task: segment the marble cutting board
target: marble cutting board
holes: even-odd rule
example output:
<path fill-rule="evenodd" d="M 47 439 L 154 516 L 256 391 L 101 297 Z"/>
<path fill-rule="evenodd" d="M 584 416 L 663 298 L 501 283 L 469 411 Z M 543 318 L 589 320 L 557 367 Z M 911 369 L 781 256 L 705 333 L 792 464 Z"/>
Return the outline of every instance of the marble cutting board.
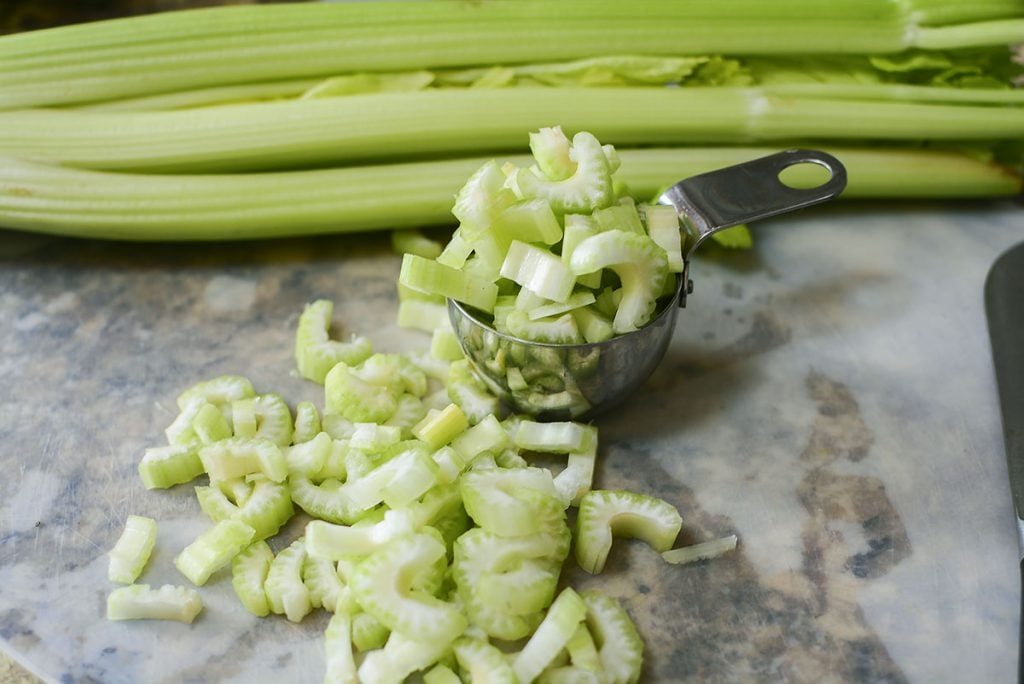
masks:
<path fill-rule="evenodd" d="M 623 600 L 647 642 L 645 681 L 948 682 L 1012 681 L 1016 665 L 1018 586 L 1016 542 L 981 294 L 985 273 L 997 254 L 1024 237 L 1021 207 L 1012 203 L 900 204 L 833 206 L 760 223 L 752 252 L 702 251 L 693 270 L 697 290 L 681 315 L 672 347 L 655 376 L 619 414 L 599 420 L 602 449 L 597 485 L 647 492 L 670 500 L 683 514 L 686 541 L 734 533 L 741 539 L 737 553 L 708 563 L 672 568 L 639 542 L 618 542 L 604 575 L 591 578 L 571 569 L 566 576 L 577 585 L 599 587 Z M 206 524 L 189 487 L 146 493 L 134 470 L 144 447 L 159 444 L 180 390 L 195 381 L 223 373 L 246 373 L 260 390 L 322 403 L 318 388 L 293 376 L 290 342 L 301 305 L 317 297 L 331 297 L 345 332 L 367 333 L 384 350 L 425 343 L 394 326 L 398 261 L 382 235 L 204 246 L 112 244 L 0 233 L 0 639 L 4 648 L 45 680 L 73 682 L 319 682 L 323 676 L 323 612 L 298 624 L 249 616 L 234 599 L 227 574 L 219 572 L 201 592 L 207 607 L 194 624 L 105 621 L 106 555 L 130 512 L 160 520 L 158 548 L 141 582 L 184 583 L 171 560 Z M 301 532 L 295 524 L 281 536 L 285 542 Z"/>

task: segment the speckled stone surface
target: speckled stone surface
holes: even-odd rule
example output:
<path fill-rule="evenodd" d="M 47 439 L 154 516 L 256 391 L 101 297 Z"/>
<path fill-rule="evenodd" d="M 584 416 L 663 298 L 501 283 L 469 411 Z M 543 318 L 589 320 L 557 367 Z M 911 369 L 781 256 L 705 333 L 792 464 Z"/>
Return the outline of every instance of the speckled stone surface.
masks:
<path fill-rule="evenodd" d="M 1018 592 L 1016 539 L 982 301 L 983 278 L 998 253 L 1024 237 L 1020 205 L 1005 204 L 836 206 L 761 223 L 752 252 L 706 251 L 695 264 L 696 293 L 681 316 L 671 349 L 654 377 L 619 414 L 602 419 L 598 486 L 649 492 L 677 505 L 685 518 L 683 539 L 697 541 L 735 532 L 742 540 L 735 554 L 709 562 L 674 568 L 639 542 L 618 542 L 604 574 L 593 578 L 570 568 L 566 577 L 579 586 L 598 587 L 624 600 L 647 643 L 644 681 L 1011 682 L 1016 664 Z M 382 235 L 223 245 L 124 245 L 0 233 L 0 626 L 2 646 L 47 680 L 78 682 L 321 681 L 323 612 L 298 624 L 252 617 L 236 602 L 224 571 L 200 590 L 207 607 L 194 624 L 105 621 L 106 557 L 129 512 L 159 519 L 159 544 L 141 582 L 184 583 L 171 560 L 206 524 L 189 487 L 146 493 L 135 472 L 143 448 L 161 443 L 178 392 L 192 382 L 223 373 L 246 373 L 259 389 L 322 403 L 318 388 L 295 377 L 291 355 L 292 333 L 303 302 L 330 296 L 343 331 L 368 333 L 381 349 L 404 349 L 426 340 L 395 328 L 397 259 Z M 295 524 L 274 543 L 277 549 L 301 531 Z"/>

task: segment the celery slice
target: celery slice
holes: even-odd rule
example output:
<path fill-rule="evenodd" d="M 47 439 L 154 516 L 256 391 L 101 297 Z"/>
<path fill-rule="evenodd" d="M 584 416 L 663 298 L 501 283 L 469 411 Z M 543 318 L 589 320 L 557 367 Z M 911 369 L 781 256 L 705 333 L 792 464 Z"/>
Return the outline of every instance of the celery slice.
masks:
<path fill-rule="evenodd" d="M 331 435 L 332 439 L 337 440 L 345 440 L 349 439 L 354 431 L 354 423 L 335 411 L 326 410 L 321 419 L 321 429 Z"/>
<path fill-rule="evenodd" d="M 584 341 L 578 329 L 572 313 L 566 313 L 556 318 L 542 318 L 534 320 L 524 311 L 514 310 L 506 318 L 505 325 L 509 334 L 517 338 L 550 344 L 578 344 Z"/>
<path fill-rule="evenodd" d="M 596 138 L 588 132 L 579 132 L 574 136 L 569 154 L 570 158 L 577 165 L 571 177 L 559 180 L 544 178 L 529 170 L 520 170 L 516 175 L 516 183 L 526 198 L 541 198 L 547 200 L 557 213 L 589 213 L 612 204 L 615 198 L 608 159 Z"/>
<path fill-rule="evenodd" d="M 567 302 L 572 293 L 576 282 L 574 274 L 559 258 L 550 252 L 518 240 L 513 240 L 501 266 L 500 275 L 511 280 L 540 297 L 562 303 Z"/>
<path fill-rule="evenodd" d="M 461 457 L 466 463 L 470 463 L 478 456 L 483 453 L 495 452 L 506 448 L 509 444 L 507 433 L 494 415 L 490 414 L 451 440 L 451 446 Z"/>
<path fill-rule="evenodd" d="M 713 559 L 735 549 L 737 544 L 737 535 L 730 535 L 721 538 L 685 547 L 663 551 L 662 556 L 666 562 L 677 564 L 685 564 L 701 560 Z"/>
<path fill-rule="evenodd" d="M 359 681 L 365 684 L 388 684 L 405 681 L 408 676 L 417 671 L 425 669 L 438 660 L 448 647 L 447 643 L 437 643 L 423 642 L 399 632 L 393 631 L 382 649 L 368 652 L 358 670 Z"/>
<path fill-rule="evenodd" d="M 578 329 L 588 344 L 593 344 L 611 339 L 614 334 L 612 322 L 591 306 L 580 308 L 571 311 Z"/>
<path fill-rule="evenodd" d="M 435 451 L 432 457 L 438 468 L 437 478 L 440 483 L 449 484 L 456 481 L 461 473 L 466 468 L 467 463 L 457 451 L 450 447 L 445 446 Z"/>
<path fill-rule="evenodd" d="M 577 627 L 576 631 L 567 643 L 566 648 L 573 666 L 598 674 L 603 669 L 598 651 L 595 643 L 588 627 L 585 622 Z"/>
<path fill-rule="evenodd" d="M 467 676 L 469 682 L 487 682 L 493 684 L 519 684 L 513 667 L 499 649 L 483 640 L 474 638 L 463 637 L 455 641 L 452 647 L 460 666 Z"/>
<path fill-rule="evenodd" d="M 325 380 L 325 393 L 327 407 L 353 422 L 362 422 L 383 423 L 397 411 L 399 393 L 393 387 L 368 382 L 359 377 L 355 369 L 340 361 L 327 374 Z"/>
<path fill-rule="evenodd" d="M 107 619 L 114 620 L 154 619 L 181 621 L 185 623 L 191 623 L 202 609 L 202 602 L 198 592 L 192 589 L 180 586 L 165 585 L 155 590 L 148 585 L 130 585 L 113 590 L 107 598 Z"/>
<path fill-rule="evenodd" d="M 595 640 L 604 670 L 604 680 L 612 684 L 635 684 L 640 677 L 643 654 L 643 643 L 630 617 L 617 600 L 595 591 L 583 591 L 580 595 L 587 607 L 586 622 Z"/>
<path fill-rule="evenodd" d="M 257 616 L 262 617 L 268 615 L 270 610 L 265 591 L 264 586 L 274 555 L 269 545 L 264 541 L 256 541 L 238 553 L 232 560 L 232 586 L 236 595 L 244 607 L 250 612 Z"/>
<path fill-rule="evenodd" d="M 271 563 L 264 586 L 270 610 L 276 614 L 284 614 L 291 622 L 300 622 L 312 609 L 309 591 L 302 579 L 302 570 L 307 556 L 303 539 L 299 538 L 286 548 L 280 551 Z"/>
<path fill-rule="evenodd" d="M 407 393 L 400 395 L 395 412 L 381 427 L 390 428 L 397 428 L 399 432 L 399 439 L 410 439 L 412 435 L 412 428 L 421 421 L 426 414 L 427 408 L 423 400 L 412 394 Z"/>
<path fill-rule="evenodd" d="M 572 254 L 578 244 L 588 237 L 597 234 L 601 229 L 591 215 L 569 214 L 564 217 L 565 226 L 561 248 L 561 260 L 569 267 Z M 600 289 L 601 277 L 600 272 L 581 275 L 577 275 L 577 284 L 594 289 Z"/>
<path fill-rule="evenodd" d="M 413 515 L 407 510 L 385 512 L 383 520 L 372 525 L 344 526 L 330 523 L 320 520 L 313 520 L 307 523 L 305 534 L 307 550 L 311 557 L 335 561 L 352 556 L 367 556 L 395 539 L 412 533 L 416 527 Z"/>
<path fill-rule="evenodd" d="M 438 664 L 430 670 L 424 674 L 423 679 L 424 684 L 462 684 L 462 681 L 456 673 L 448 667 L 442 664 Z"/>
<path fill-rule="evenodd" d="M 291 496 L 294 503 L 311 516 L 339 524 L 350 524 L 356 522 L 365 511 L 352 502 L 343 486 L 337 480 L 329 479 L 319 484 L 315 484 L 308 478 L 295 474 L 289 479 Z"/>
<path fill-rule="evenodd" d="M 459 230 L 456 230 L 440 255 L 435 259 L 439 263 L 457 269 L 463 266 L 473 250 L 473 244 L 464 238 Z"/>
<path fill-rule="evenodd" d="M 301 401 L 296 405 L 293 435 L 293 443 L 297 444 L 309 441 L 316 437 L 321 431 L 321 426 L 320 417 L 315 405 L 309 401 Z"/>
<path fill-rule="evenodd" d="M 430 449 L 435 451 L 450 442 L 469 428 L 468 419 L 463 411 L 455 404 L 450 404 L 444 409 L 428 415 L 412 429 L 412 434 L 417 438 L 425 442 Z"/>
<path fill-rule="evenodd" d="M 256 396 L 252 401 L 257 420 L 257 429 L 254 437 L 270 441 L 280 446 L 286 446 L 292 443 L 293 420 L 290 409 L 283 399 L 277 394 L 269 393 Z"/>
<path fill-rule="evenodd" d="M 221 410 L 212 404 L 205 402 L 196 414 L 191 425 L 193 431 L 200 441 L 205 444 L 225 439 L 233 435 L 232 429 Z"/>
<path fill-rule="evenodd" d="M 646 235 L 648 231 L 645 230 L 635 204 L 631 198 L 625 197 L 617 203 L 605 208 L 597 210 L 592 215 L 601 231 L 619 230 L 640 235 Z"/>
<path fill-rule="evenodd" d="M 586 425 L 572 422 L 563 422 L 541 423 L 530 420 L 521 420 L 517 428 L 514 440 L 515 445 L 520 448 L 538 452 L 561 453 L 577 452 L 588 446 L 589 440 L 594 439 L 592 432 Z"/>
<path fill-rule="evenodd" d="M 258 428 L 258 420 L 256 412 L 255 402 L 253 398 L 243 398 L 232 402 L 230 406 L 233 432 L 234 436 L 244 438 L 251 438 L 255 436 Z"/>
<path fill-rule="evenodd" d="M 236 400 L 253 397 L 255 396 L 255 391 L 251 382 L 243 376 L 235 375 L 223 375 L 215 378 L 197 383 L 184 391 L 177 397 L 176 401 L 180 410 L 184 411 L 187 405 L 197 398 L 201 398 L 204 401 L 218 406 L 228 404 Z"/>
<path fill-rule="evenodd" d="M 322 468 L 312 479 L 318 482 L 323 482 L 324 480 L 331 479 L 342 481 L 347 478 L 347 469 L 346 460 L 350 447 L 348 439 L 334 439 L 330 450 Z"/>
<path fill-rule="evenodd" d="M 513 662 L 513 668 L 519 681 L 524 684 L 534 681 L 537 677 L 554 659 L 574 635 L 580 623 L 585 619 L 588 608 L 578 594 L 570 588 L 566 588 L 554 601 L 543 621 Z"/>
<path fill-rule="evenodd" d="M 311 605 L 315 608 L 322 607 L 329 612 L 334 612 L 338 604 L 341 592 L 345 585 L 341 581 L 334 563 L 326 559 L 314 557 L 309 550 L 309 541 L 307 536 L 307 556 L 304 562 L 301 575 L 304 583 L 309 592 Z"/>
<path fill-rule="evenodd" d="M 474 470 L 464 474 L 459 481 L 460 489 L 467 512 L 478 525 L 501 536 L 518 536 L 535 534 L 554 521 L 561 521 L 564 516 L 564 510 L 557 495 L 550 472 L 544 468 L 530 468 Z"/>
<path fill-rule="evenodd" d="M 194 490 L 201 509 L 214 523 L 232 518 L 238 512 L 238 506 L 230 501 L 228 497 L 217 487 L 211 486 L 196 486 Z"/>
<path fill-rule="evenodd" d="M 156 520 L 144 516 L 128 515 L 124 530 L 109 553 L 108 577 L 110 581 L 131 585 L 140 575 L 149 559 L 156 541 Z"/>
<path fill-rule="evenodd" d="M 302 376 L 315 382 L 322 384 L 329 370 L 340 361 L 350 365 L 359 364 L 373 353 L 369 340 L 363 337 L 355 337 L 348 343 L 331 340 L 328 333 L 333 312 L 333 301 L 321 299 L 307 305 L 299 319 L 296 335 L 295 350 L 295 357 L 298 369 Z"/>
<path fill-rule="evenodd" d="M 336 610 L 332 616 L 325 631 L 324 643 L 326 668 L 324 679 L 325 684 L 358 684 L 356 665 L 352 648 L 352 616 L 343 611 Z"/>
<path fill-rule="evenodd" d="M 299 443 L 289 447 L 283 447 L 281 451 L 286 462 L 289 473 L 296 473 L 312 477 L 322 470 L 325 462 L 333 447 L 333 439 L 325 432 L 320 432 L 313 438 L 307 441 Z"/>
<path fill-rule="evenodd" d="M 438 262 L 425 259 L 414 255 L 406 254 L 403 259 L 399 280 L 405 286 L 424 293 L 441 295 L 458 301 L 485 312 L 492 312 L 498 292 L 497 286 L 493 283 Z"/>
<path fill-rule="evenodd" d="M 531 151 L 539 169 L 549 180 L 558 181 L 570 178 L 576 172 L 576 163 L 570 156 L 571 144 L 560 126 L 540 128 L 536 133 L 530 132 L 529 141 Z"/>
<path fill-rule="evenodd" d="M 352 630 L 352 637 L 353 645 L 361 652 L 367 652 L 382 647 L 386 642 L 390 634 L 390 630 L 372 615 L 365 612 L 359 612 L 353 615 Z"/>
<path fill-rule="evenodd" d="M 174 563 L 180 572 L 197 586 L 202 586 L 214 572 L 225 566 L 244 548 L 250 544 L 256 532 L 252 527 L 236 520 L 228 519 L 219 522 L 198 537 L 175 558 Z"/>
<path fill-rule="evenodd" d="M 435 358 L 444 361 L 456 361 L 465 357 L 462 348 L 459 343 L 457 336 L 451 327 L 450 322 L 446 319 L 446 324 L 435 329 L 432 334 L 430 353 Z"/>
<path fill-rule="evenodd" d="M 417 229 L 393 230 L 390 235 L 392 248 L 399 254 L 408 253 L 430 259 L 435 259 L 441 255 L 443 247 L 440 243 L 425 236 Z"/>
<path fill-rule="evenodd" d="M 273 536 L 294 514 L 290 490 L 287 484 L 277 483 L 261 477 L 254 482 L 251 493 L 241 505 L 233 504 L 218 487 L 196 487 L 195 492 L 201 508 L 215 523 L 224 520 L 236 520 L 252 527 L 255 531 L 254 540 L 260 540 Z"/>
<path fill-rule="evenodd" d="M 432 487 L 436 480 L 436 467 L 430 457 L 429 449 L 421 441 L 397 443 L 393 448 L 396 455 L 364 475 L 354 480 L 350 469 L 350 480 L 344 487 L 349 498 L 355 506 L 368 509 L 382 502 L 392 501 L 389 506 L 396 503 L 396 499 L 403 499 L 407 502 L 420 496 Z"/>
<path fill-rule="evenodd" d="M 394 540 L 360 563 L 351 577 L 349 583 L 361 607 L 390 629 L 429 642 L 448 644 L 467 627 L 467 620 L 456 607 L 412 587 L 414 569 L 433 564 L 446 556 L 444 544 L 437 536 L 422 533 Z"/>
<path fill-rule="evenodd" d="M 169 445 L 188 445 L 198 442 L 199 438 L 193 427 L 193 422 L 203 408 L 209 403 L 201 396 L 190 396 L 176 418 L 164 431 Z"/>
<path fill-rule="evenodd" d="M 496 219 L 492 232 L 506 248 L 514 240 L 530 243 L 540 243 L 551 246 L 562 240 L 563 230 L 549 203 L 542 199 L 519 201 L 504 210 Z"/>
<path fill-rule="evenodd" d="M 592 574 L 601 573 L 611 547 L 613 536 L 641 538 L 657 551 L 664 552 L 671 548 L 682 526 L 682 519 L 675 507 L 661 499 L 631 492 L 603 490 L 592 490 L 582 497 L 577 517 L 576 558 L 581 568 Z"/>
<path fill-rule="evenodd" d="M 505 177 L 494 160 L 486 163 L 470 176 L 456 196 L 455 203 L 451 212 L 460 222 L 460 234 L 469 241 L 474 241 L 493 224 L 498 215 L 515 201 L 515 196 L 511 191 L 504 187 Z"/>
<path fill-rule="evenodd" d="M 138 472 L 146 489 L 168 488 L 174 485 L 186 483 L 196 478 L 204 472 L 204 467 L 196 447 L 192 445 L 174 445 L 162 447 L 147 448 L 138 466 Z"/>
<path fill-rule="evenodd" d="M 441 327 L 450 327 L 449 319 L 446 304 L 414 299 L 408 299 L 400 302 L 397 317 L 397 325 L 403 328 L 419 330 L 430 333 Z"/>
<path fill-rule="evenodd" d="M 635 330 L 647 322 L 655 310 L 656 302 L 668 274 L 668 265 L 665 253 L 650 237 L 619 231 L 606 231 L 588 238 L 577 246 L 570 260 L 570 267 L 575 275 L 591 273 L 603 268 L 609 268 L 619 276 L 623 286 L 622 299 L 615 314 L 613 328 L 617 335 Z"/>
<path fill-rule="evenodd" d="M 527 315 L 531 321 L 560 315 L 588 305 L 594 303 L 596 299 L 593 293 L 589 291 L 579 291 L 573 293 L 565 303 L 550 303 L 532 308 L 527 311 Z"/>
<path fill-rule="evenodd" d="M 476 581 L 475 592 L 481 602 L 500 612 L 512 615 L 526 615 L 539 612 L 550 606 L 555 594 L 559 577 L 559 564 L 541 559 L 522 559 L 512 564 L 507 570 L 483 573 Z"/>
<path fill-rule="evenodd" d="M 356 423 L 354 431 L 349 441 L 350 447 L 367 451 L 376 452 L 382 451 L 386 448 L 398 444 L 401 439 L 401 430 L 394 426 L 379 425 L 374 423 Z"/>
<path fill-rule="evenodd" d="M 652 240 L 666 252 L 668 263 L 669 272 L 680 273 L 684 270 L 684 261 L 682 251 L 679 217 L 674 207 L 666 205 L 649 205 L 644 208 L 648 232 Z"/>
<path fill-rule="evenodd" d="M 583 496 L 591 490 L 596 459 L 596 436 L 590 447 L 579 452 L 569 454 L 567 466 L 554 479 L 554 485 L 564 504 L 578 506 Z M 595 433 L 597 428 L 591 428 Z"/>
<path fill-rule="evenodd" d="M 460 407 L 469 419 L 470 423 L 474 425 L 489 417 L 500 413 L 500 404 L 497 398 L 490 394 L 481 381 L 473 373 L 467 360 L 450 363 L 447 387 L 447 392 L 449 399 Z"/>
<path fill-rule="evenodd" d="M 288 476 L 287 463 L 278 446 L 271 441 L 255 438 L 251 439 L 232 438 L 203 446 L 198 452 L 203 468 L 212 480 L 224 480 L 259 472 L 275 482 L 283 482 Z"/>
<path fill-rule="evenodd" d="M 603 673 L 576 666 L 562 666 L 558 667 L 554 667 L 544 671 L 536 681 L 540 684 L 604 684 Z"/>

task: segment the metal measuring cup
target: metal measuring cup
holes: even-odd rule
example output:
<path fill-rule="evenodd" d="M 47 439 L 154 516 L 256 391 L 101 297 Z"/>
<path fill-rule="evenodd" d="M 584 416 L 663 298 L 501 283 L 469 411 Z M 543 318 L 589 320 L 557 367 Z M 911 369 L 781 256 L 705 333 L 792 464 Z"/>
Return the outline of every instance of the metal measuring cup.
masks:
<path fill-rule="evenodd" d="M 693 253 L 710 235 L 725 228 L 819 204 L 838 196 L 846 186 L 846 168 L 833 156 L 816 150 L 792 149 L 676 182 L 657 201 L 675 207 L 684 231 L 684 267 L 673 295 L 662 303 L 652 320 L 640 329 L 603 342 L 570 345 L 533 342 L 502 333 L 477 318 L 470 309 L 449 298 L 449 316 L 461 346 L 473 370 L 489 390 L 517 411 L 542 420 L 586 420 L 616 405 L 646 381 L 662 359 L 671 340 L 679 308 L 685 307 L 686 297 L 694 291 L 688 268 Z M 780 174 L 792 165 L 812 163 L 829 170 L 830 178 L 816 188 L 800 189 L 787 186 L 780 179 Z M 509 368 L 519 369 L 510 378 Z"/>

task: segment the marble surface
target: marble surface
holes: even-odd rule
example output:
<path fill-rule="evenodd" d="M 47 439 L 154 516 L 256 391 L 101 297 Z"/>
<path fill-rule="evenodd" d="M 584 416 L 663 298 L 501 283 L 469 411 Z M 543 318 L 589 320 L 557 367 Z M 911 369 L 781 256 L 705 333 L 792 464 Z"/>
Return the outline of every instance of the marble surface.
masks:
<path fill-rule="evenodd" d="M 1016 665 L 1018 605 L 1017 547 L 982 300 L 982 282 L 995 256 L 1024 237 L 1021 206 L 1013 204 L 900 204 L 833 206 L 760 223 L 753 252 L 702 251 L 693 267 L 696 286 L 667 356 L 654 376 L 621 413 L 602 419 L 598 486 L 649 492 L 677 505 L 685 520 L 683 538 L 696 541 L 735 532 L 741 543 L 735 554 L 689 567 L 668 566 L 640 542 L 618 542 L 605 573 L 592 579 L 570 569 L 566 576 L 579 586 L 595 586 L 623 599 L 646 641 L 645 681 L 936 682 L 1012 682 Z M 146 493 L 135 472 L 143 448 L 161 443 L 178 392 L 194 381 L 223 373 L 246 373 L 259 389 L 321 403 L 318 388 L 295 377 L 291 355 L 293 329 L 302 304 L 317 297 L 333 297 L 343 330 L 368 333 L 383 350 L 425 343 L 395 328 L 397 259 L 382 235 L 228 245 L 125 245 L 0 233 L 0 637 L 4 649 L 46 680 L 68 682 L 321 681 L 323 612 L 297 624 L 249 616 L 233 597 L 228 576 L 220 572 L 201 591 L 207 607 L 194 624 L 105 621 L 106 557 L 129 512 L 159 519 L 159 544 L 142 581 L 153 584 L 186 582 L 172 566 L 173 555 L 207 525 L 189 487 Z M 278 548 L 300 531 L 294 525 L 274 544 Z"/>

